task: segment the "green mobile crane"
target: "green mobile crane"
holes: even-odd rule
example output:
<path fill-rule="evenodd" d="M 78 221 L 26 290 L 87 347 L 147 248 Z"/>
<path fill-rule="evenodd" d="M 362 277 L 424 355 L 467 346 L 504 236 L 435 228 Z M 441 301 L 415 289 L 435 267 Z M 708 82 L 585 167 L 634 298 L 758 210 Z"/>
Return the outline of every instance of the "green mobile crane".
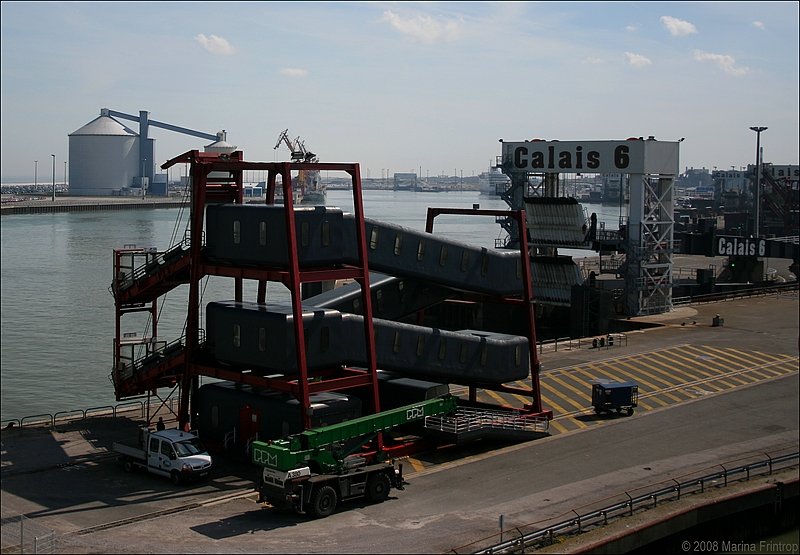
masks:
<path fill-rule="evenodd" d="M 384 460 L 368 463 L 365 458 L 355 453 L 368 441 L 379 433 L 426 417 L 454 413 L 457 405 L 456 397 L 448 395 L 441 397 L 328 426 L 308 430 L 284 439 L 269 442 L 253 441 L 251 449 L 253 463 L 263 468 L 257 489 L 259 493 L 258 503 L 267 502 L 276 507 L 292 509 L 300 514 L 309 513 L 315 517 L 326 517 L 334 512 L 339 502 L 350 499 L 365 498 L 370 502 L 381 502 L 387 498 L 392 487 L 402 490 L 405 484 L 402 474 L 402 464 L 397 469 L 393 462 Z"/>

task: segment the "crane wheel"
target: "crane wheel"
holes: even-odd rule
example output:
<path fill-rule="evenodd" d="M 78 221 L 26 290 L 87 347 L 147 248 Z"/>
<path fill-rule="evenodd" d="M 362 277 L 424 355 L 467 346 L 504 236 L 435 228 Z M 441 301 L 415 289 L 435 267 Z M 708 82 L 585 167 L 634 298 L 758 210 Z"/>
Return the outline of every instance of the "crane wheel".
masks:
<path fill-rule="evenodd" d="M 384 501 L 388 496 L 390 491 L 391 485 L 390 479 L 385 472 L 378 472 L 369 476 L 366 485 L 366 497 L 369 502 L 375 503 Z"/>
<path fill-rule="evenodd" d="M 317 489 L 312 496 L 310 503 L 310 508 L 312 515 L 318 518 L 326 517 L 330 515 L 335 511 L 337 503 L 337 495 L 335 490 L 330 486 L 325 485 Z"/>

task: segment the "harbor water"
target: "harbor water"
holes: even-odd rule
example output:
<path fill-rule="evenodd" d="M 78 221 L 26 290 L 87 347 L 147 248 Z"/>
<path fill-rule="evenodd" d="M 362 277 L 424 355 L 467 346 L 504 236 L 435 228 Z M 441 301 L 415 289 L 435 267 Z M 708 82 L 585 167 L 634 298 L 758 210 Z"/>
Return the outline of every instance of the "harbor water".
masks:
<path fill-rule="evenodd" d="M 183 238 L 187 228 L 188 209 L 165 209 L 81 212 L 2 216 L 0 223 L 2 254 L 0 269 L 0 410 L 3 420 L 113 405 L 117 403 L 109 376 L 112 364 L 115 321 L 114 300 L 110 292 L 113 266 L 113 249 L 126 246 L 153 247 L 163 251 Z M 425 229 L 426 209 L 430 206 L 457 208 L 508 209 L 500 198 L 481 195 L 475 191 L 427 193 L 404 191 L 365 190 L 363 198 L 365 216 L 418 230 Z M 492 216 L 440 216 L 435 220 L 435 233 L 452 239 L 491 248 L 504 234 Z M 169 342 L 184 334 L 188 285 L 175 289 L 159 301 L 158 338 Z M 208 277 L 203 284 L 203 303 L 234 298 L 234 286 L 232 278 Z M 135 331 L 141 336 L 152 335 L 145 315 L 124 316 L 123 331 Z M 617 225 L 620 207 L 585 205 L 589 213 L 596 212 L 609 228 Z M 329 190 L 327 204 L 352 213 L 351 191 Z M 288 300 L 288 291 L 279 283 L 269 283 L 266 301 Z M 245 281 L 244 300 L 256 300 L 257 284 Z M 575 256 L 592 256 L 591 251 L 560 251 Z"/>

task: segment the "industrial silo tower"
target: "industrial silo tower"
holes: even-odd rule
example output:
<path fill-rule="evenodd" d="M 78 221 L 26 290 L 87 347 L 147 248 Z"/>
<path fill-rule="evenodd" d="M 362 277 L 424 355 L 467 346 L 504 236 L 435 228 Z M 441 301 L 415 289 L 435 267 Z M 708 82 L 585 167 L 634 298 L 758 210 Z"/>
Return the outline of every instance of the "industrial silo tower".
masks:
<path fill-rule="evenodd" d="M 154 183 L 155 155 L 155 140 L 149 137 L 149 127 L 155 127 L 216 142 L 206 147 L 209 151 L 235 150 L 236 147 L 225 142 L 226 134 L 224 130 L 214 134 L 197 131 L 150 119 L 148 111 L 140 111 L 138 116 L 103 108 L 99 117 L 69 135 L 69 194 L 80 196 L 102 196 L 123 194 L 131 189 L 145 193 L 150 183 Z M 120 123 L 118 118 L 138 122 L 139 126 L 138 134 Z"/>
<path fill-rule="evenodd" d="M 101 115 L 69 135 L 69 194 L 76 196 L 107 196 L 119 193 L 121 189 L 130 187 L 135 177 L 140 175 L 138 134 L 110 116 Z"/>

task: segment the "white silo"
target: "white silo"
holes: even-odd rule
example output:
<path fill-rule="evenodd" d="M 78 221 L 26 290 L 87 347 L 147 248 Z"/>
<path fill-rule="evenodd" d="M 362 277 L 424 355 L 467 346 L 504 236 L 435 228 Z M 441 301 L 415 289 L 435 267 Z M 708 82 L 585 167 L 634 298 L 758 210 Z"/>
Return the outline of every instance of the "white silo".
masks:
<path fill-rule="evenodd" d="M 131 187 L 134 179 L 141 174 L 139 154 L 138 134 L 122 124 L 111 116 L 101 115 L 69 135 L 69 194 L 76 196 L 107 196 L 119 194 L 120 190 Z"/>

